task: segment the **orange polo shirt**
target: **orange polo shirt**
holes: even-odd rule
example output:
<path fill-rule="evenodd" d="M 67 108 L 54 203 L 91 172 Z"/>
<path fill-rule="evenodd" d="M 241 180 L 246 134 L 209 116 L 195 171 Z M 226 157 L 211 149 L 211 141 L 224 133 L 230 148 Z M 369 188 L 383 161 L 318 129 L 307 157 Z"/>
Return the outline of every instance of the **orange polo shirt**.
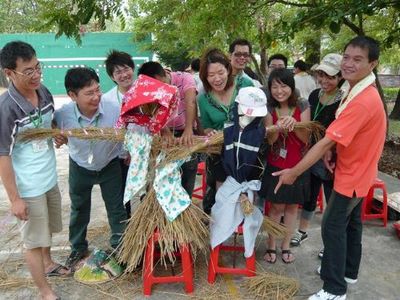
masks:
<path fill-rule="evenodd" d="M 370 187 L 377 176 L 378 162 L 382 152 L 384 144 L 386 131 L 386 116 L 380 96 L 376 88 L 371 84 L 352 100 L 343 112 L 339 116 L 328 128 L 326 132 L 326 136 L 337 143 L 337 157 L 334 182 L 334 190 L 339 193 L 352 198 L 355 191 L 356 197 L 365 197 Z"/>

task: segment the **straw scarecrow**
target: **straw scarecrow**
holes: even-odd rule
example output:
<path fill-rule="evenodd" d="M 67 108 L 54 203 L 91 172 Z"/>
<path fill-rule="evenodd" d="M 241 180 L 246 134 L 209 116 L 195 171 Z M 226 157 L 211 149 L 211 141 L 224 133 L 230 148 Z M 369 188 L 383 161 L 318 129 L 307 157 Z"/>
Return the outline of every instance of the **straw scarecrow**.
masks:
<path fill-rule="evenodd" d="M 166 147 L 160 134 L 167 121 L 172 115 L 176 106 L 176 88 L 141 74 L 138 79 L 125 96 L 117 128 L 83 128 L 66 130 L 58 129 L 40 129 L 28 130 L 19 136 L 21 140 L 43 139 L 53 137 L 60 134 L 70 137 L 94 140 L 108 140 L 118 142 L 123 141 L 131 156 L 131 161 L 124 198 L 124 202 L 128 201 L 135 197 L 142 196 L 141 201 L 128 223 L 118 255 L 119 261 L 127 265 L 126 272 L 134 270 L 139 264 L 148 240 L 155 231 L 159 231 L 159 243 L 162 263 L 168 260 L 174 261 L 174 254 L 180 244 L 190 244 L 192 253 L 195 257 L 198 251 L 206 251 L 209 246 L 209 231 L 206 225 L 208 217 L 201 209 L 191 203 L 191 199 L 183 189 L 180 182 L 181 178 L 179 168 L 192 153 L 220 154 L 223 142 L 223 132 L 218 133 L 210 137 L 195 137 L 193 146 L 185 148 L 175 145 Z M 294 127 L 309 129 L 317 139 L 321 136 L 323 129 L 320 125 L 314 122 L 298 122 Z M 281 226 L 264 218 L 264 224 L 270 234 L 281 235 L 283 230 Z M 267 132 L 274 132 L 274 127 Z"/>

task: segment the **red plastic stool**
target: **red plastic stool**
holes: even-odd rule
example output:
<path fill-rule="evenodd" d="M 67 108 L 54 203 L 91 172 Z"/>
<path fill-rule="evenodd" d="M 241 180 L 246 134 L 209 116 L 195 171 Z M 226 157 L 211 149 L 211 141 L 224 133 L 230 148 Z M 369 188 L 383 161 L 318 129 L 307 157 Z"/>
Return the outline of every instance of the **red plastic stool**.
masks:
<path fill-rule="evenodd" d="M 200 162 L 199 164 L 198 162 L 197 174 L 202 176 L 201 186 L 197 187 L 193 190 L 192 197 L 199 199 L 203 199 L 206 193 L 207 186 L 206 181 L 206 169 L 205 162 Z"/>
<path fill-rule="evenodd" d="M 159 238 L 159 233 L 160 232 L 156 231 L 148 241 L 147 246 L 145 252 L 143 264 L 143 292 L 146 297 L 151 295 L 152 284 L 158 283 L 185 282 L 185 287 L 186 293 L 192 293 L 194 289 L 193 284 L 193 263 L 189 245 L 185 244 L 179 246 L 179 252 L 176 253 L 176 255 L 181 257 L 182 263 L 182 274 L 173 276 L 154 276 L 154 259 L 159 257 L 159 253 L 155 253 L 155 244 Z"/>
<path fill-rule="evenodd" d="M 363 221 L 371 219 L 383 219 L 383 226 L 386 227 L 387 225 L 387 215 L 388 209 L 387 196 L 387 192 L 385 182 L 377 178 L 369 190 L 368 194 L 363 200 L 361 217 Z M 382 208 L 378 207 L 373 204 L 374 197 L 374 193 L 375 189 L 382 189 L 383 195 Z"/>
<path fill-rule="evenodd" d="M 321 213 L 323 212 L 324 206 L 324 196 L 323 189 L 321 186 L 317 199 L 317 206 L 318 206 Z"/>
<path fill-rule="evenodd" d="M 255 253 L 254 250 L 252 256 L 246 259 L 246 268 L 236 268 L 235 266 L 231 267 L 223 267 L 219 265 L 219 255 L 220 251 L 235 251 L 244 252 L 244 247 L 235 245 L 231 246 L 220 244 L 211 250 L 210 257 L 208 272 L 208 282 L 212 285 L 215 281 L 217 273 L 224 273 L 240 275 L 245 275 L 249 277 L 255 276 L 256 267 L 255 264 L 256 260 L 255 259 Z M 243 234 L 243 228 L 240 224 L 236 230 L 235 234 Z"/>
<path fill-rule="evenodd" d="M 398 222 L 397 222 L 393 224 L 393 226 L 399 239 L 400 239 L 400 223 Z"/>

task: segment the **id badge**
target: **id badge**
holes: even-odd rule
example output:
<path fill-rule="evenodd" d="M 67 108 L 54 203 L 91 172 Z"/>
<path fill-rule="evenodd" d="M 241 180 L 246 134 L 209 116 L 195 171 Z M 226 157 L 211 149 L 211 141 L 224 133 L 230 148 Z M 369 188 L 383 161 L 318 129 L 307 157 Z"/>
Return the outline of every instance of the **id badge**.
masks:
<path fill-rule="evenodd" d="M 281 148 L 279 152 L 279 156 L 284 159 L 286 159 L 287 155 L 287 150 L 283 148 Z"/>
<path fill-rule="evenodd" d="M 43 139 L 41 140 L 35 140 L 32 142 L 33 152 L 35 152 L 35 153 L 47 151 L 49 148 L 47 139 Z"/>

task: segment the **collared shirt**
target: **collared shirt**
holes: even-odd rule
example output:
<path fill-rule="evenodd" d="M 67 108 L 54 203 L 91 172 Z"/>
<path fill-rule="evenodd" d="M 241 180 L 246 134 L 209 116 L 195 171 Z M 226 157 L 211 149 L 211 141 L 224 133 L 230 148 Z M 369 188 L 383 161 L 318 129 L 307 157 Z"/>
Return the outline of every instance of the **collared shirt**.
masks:
<path fill-rule="evenodd" d="M 119 106 L 120 107 L 121 107 L 123 100 L 124 94 L 119 91 L 118 86 L 116 86 L 114 87 L 102 95 L 101 101 L 108 101 L 117 103 Z M 121 147 L 121 153 L 119 154 L 119 158 L 122 159 L 123 159 L 127 158 L 128 154 L 127 150 L 123 147 Z M 130 125 L 129 123 L 128 127 L 129 129 L 129 125 Z"/>
<path fill-rule="evenodd" d="M 109 128 L 114 126 L 119 116 L 120 109 L 118 103 L 105 100 L 101 100 L 97 111 L 93 117 L 89 118 L 81 114 L 75 102 L 71 102 L 58 109 L 55 113 L 55 119 L 58 128 L 65 130 L 75 128 L 88 127 Z M 69 138 L 68 143 L 70 158 L 80 166 L 91 171 L 99 171 L 105 167 L 108 163 L 119 155 L 121 151 L 122 144 L 113 142 L 94 140 L 89 141 L 75 138 Z"/>
<path fill-rule="evenodd" d="M 11 156 L 12 164 L 16 178 L 16 185 L 21 198 L 41 196 L 55 186 L 57 182 L 56 163 L 54 150 L 52 140 L 33 141 L 21 143 L 17 139 L 19 134 L 27 129 L 34 128 L 51 128 L 52 117 L 54 109 L 53 102 L 53 98 L 48 90 L 42 84 L 37 91 L 39 102 L 38 108 L 35 107 L 21 95 L 12 83 L 11 83 L 7 92 L 3 93 L 0 97 L 0 156 Z"/>
<path fill-rule="evenodd" d="M 355 191 L 356 197 L 365 197 L 377 175 L 378 167 L 378 162 L 384 146 L 386 129 L 386 116 L 380 96 L 377 90 L 374 86 L 370 85 L 354 98 L 336 120 L 332 122 L 326 131 L 326 136 L 336 142 L 337 157 L 334 181 L 334 190 L 339 193 L 348 197 L 352 198 Z"/>

